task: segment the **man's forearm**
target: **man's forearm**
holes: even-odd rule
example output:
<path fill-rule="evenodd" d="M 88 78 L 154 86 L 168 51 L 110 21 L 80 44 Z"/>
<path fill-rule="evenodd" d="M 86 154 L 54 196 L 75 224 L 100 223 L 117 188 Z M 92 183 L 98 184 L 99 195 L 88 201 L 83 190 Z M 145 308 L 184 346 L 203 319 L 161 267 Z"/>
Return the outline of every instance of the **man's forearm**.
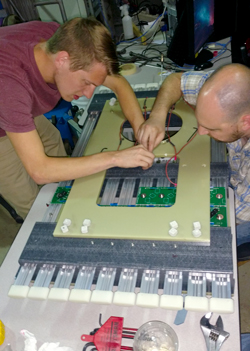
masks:
<path fill-rule="evenodd" d="M 160 121 L 165 121 L 168 112 L 173 104 L 174 104 L 180 99 L 182 95 L 181 90 L 181 77 L 182 73 L 174 73 L 170 75 L 164 80 L 164 81 L 158 93 L 151 112 L 150 117 L 156 119 Z"/>
<path fill-rule="evenodd" d="M 91 175 L 113 167 L 120 167 L 127 168 L 140 166 L 145 169 L 151 167 L 154 157 L 154 155 L 150 153 L 140 145 L 120 151 L 105 152 L 83 157 L 62 157 L 62 158 L 43 156 L 37 164 L 32 166 L 29 172 L 32 178 L 39 184 L 63 181 L 75 179 Z"/>
<path fill-rule="evenodd" d="M 94 174 L 115 166 L 120 167 L 128 168 L 141 166 L 144 170 L 152 165 L 154 158 L 154 154 L 150 152 L 140 145 L 119 151 L 105 152 L 89 156 L 72 158 L 62 157 L 48 157 L 44 152 L 44 148 L 38 133 L 35 129 L 34 131 L 23 133 L 15 133 L 7 132 L 7 134 L 26 170 L 32 179 L 39 184 L 69 180 Z"/>
<path fill-rule="evenodd" d="M 136 133 L 141 124 L 145 121 L 144 120 L 141 108 L 137 99 L 131 87 L 129 86 L 125 93 L 124 90 L 119 96 L 119 102 L 123 112 L 126 118 L 127 118 L 135 132 Z"/>
<path fill-rule="evenodd" d="M 120 76 L 121 77 L 107 77 L 105 82 L 108 87 L 113 90 L 117 97 L 120 104 L 122 110 L 126 118 L 130 123 L 133 129 L 136 133 L 140 126 L 144 121 L 141 108 L 137 99 L 129 83 L 124 77 Z"/>
<path fill-rule="evenodd" d="M 45 166 L 42 170 L 38 164 L 37 171 L 33 168 L 33 174 L 31 174 L 32 178 L 39 184 L 45 184 L 47 183 L 63 181 L 75 179 L 97 173 L 101 171 L 105 170 L 114 166 L 115 161 L 113 158 L 113 152 L 104 152 L 104 153 L 81 157 L 74 158 L 64 157 L 60 158 L 54 157 L 45 157 Z"/>

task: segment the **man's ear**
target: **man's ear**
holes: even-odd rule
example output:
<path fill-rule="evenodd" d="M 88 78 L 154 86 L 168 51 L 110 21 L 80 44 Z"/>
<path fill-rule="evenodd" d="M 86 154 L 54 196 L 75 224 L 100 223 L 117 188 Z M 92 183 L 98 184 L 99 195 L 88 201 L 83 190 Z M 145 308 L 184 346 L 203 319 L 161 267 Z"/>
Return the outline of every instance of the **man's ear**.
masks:
<path fill-rule="evenodd" d="M 56 53 L 55 62 L 56 67 L 59 68 L 63 66 L 64 64 L 69 62 L 69 56 L 68 52 L 64 51 L 60 51 Z"/>
<path fill-rule="evenodd" d="M 250 114 L 248 114 L 243 116 L 242 115 L 240 123 L 241 125 L 241 130 L 244 132 L 250 131 Z"/>

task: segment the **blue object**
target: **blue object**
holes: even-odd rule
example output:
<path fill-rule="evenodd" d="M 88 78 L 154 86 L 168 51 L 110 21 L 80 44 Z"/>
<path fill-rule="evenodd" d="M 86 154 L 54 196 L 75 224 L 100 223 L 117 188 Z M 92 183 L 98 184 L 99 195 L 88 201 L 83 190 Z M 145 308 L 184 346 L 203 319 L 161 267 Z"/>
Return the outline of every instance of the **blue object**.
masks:
<path fill-rule="evenodd" d="M 237 225 L 236 228 L 236 234 L 237 246 L 241 245 L 245 243 L 250 242 L 250 222 L 248 221 L 242 223 Z"/>
<path fill-rule="evenodd" d="M 54 115 L 56 119 L 56 125 L 55 123 L 56 128 L 60 131 L 61 136 L 63 140 L 68 140 L 70 145 L 72 149 L 74 148 L 74 144 L 69 126 L 67 122 L 68 120 L 73 118 L 72 116 L 71 109 L 72 107 L 71 102 L 68 102 L 62 99 L 58 105 L 52 110 L 44 114 L 47 119 L 51 120 Z"/>
<path fill-rule="evenodd" d="M 68 124 L 66 119 L 63 117 L 62 117 L 58 119 L 56 125 L 57 128 L 60 132 L 62 139 L 65 140 L 67 139 L 68 140 L 70 145 L 73 150 L 74 146 L 74 142 L 73 141 L 71 132 Z"/>
<path fill-rule="evenodd" d="M 1 1 L 0 2 L 0 27 L 2 26 L 4 21 L 7 16 L 7 12 L 6 11 L 3 7 Z"/>
<path fill-rule="evenodd" d="M 187 310 L 183 309 L 181 310 L 179 310 L 176 315 L 174 322 L 175 325 L 179 325 L 184 323 L 186 318 L 187 312 Z"/>
<path fill-rule="evenodd" d="M 71 102 L 68 102 L 62 99 L 54 109 L 44 114 L 46 118 L 51 119 L 52 119 L 52 116 L 56 116 L 58 118 L 63 117 L 65 113 L 69 113 L 68 112 L 71 108 L 72 107 Z"/>
<path fill-rule="evenodd" d="M 241 334 L 241 345 L 242 351 L 249 351 L 250 349 L 250 333 L 245 333 L 247 334 Z"/>
<path fill-rule="evenodd" d="M 163 32 L 166 32 L 167 30 L 167 25 L 165 24 L 159 29 Z"/>

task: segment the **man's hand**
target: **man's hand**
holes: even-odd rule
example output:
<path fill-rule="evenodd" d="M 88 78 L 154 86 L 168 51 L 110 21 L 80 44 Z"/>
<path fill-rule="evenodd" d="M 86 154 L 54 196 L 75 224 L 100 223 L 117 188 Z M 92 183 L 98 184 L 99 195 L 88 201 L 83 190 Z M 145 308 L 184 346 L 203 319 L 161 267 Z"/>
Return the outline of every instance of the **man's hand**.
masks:
<path fill-rule="evenodd" d="M 115 166 L 125 168 L 131 168 L 140 166 L 145 170 L 151 167 L 153 163 L 154 159 L 154 154 L 146 149 L 143 145 L 138 145 L 124 150 L 118 151 L 114 153 L 114 160 Z"/>
<path fill-rule="evenodd" d="M 137 132 L 136 133 L 136 137 L 139 143 L 152 152 L 155 147 L 163 140 L 165 133 L 165 125 L 166 119 L 168 112 L 173 105 L 180 99 L 182 95 L 181 88 L 181 77 L 183 73 L 172 73 L 164 80 L 158 93 L 151 111 L 149 119 L 145 122 L 141 124 Z M 134 128 L 135 132 L 137 130 Z"/>
<path fill-rule="evenodd" d="M 137 141 L 141 144 L 151 152 L 152 152 L 155 147 L 162 141 L 165 135 L 165 122 L 163 121 L 157 121 L 159 120 L 149 118 L 149 119 L 142 124 L 141 125 L 137 133 L 136 137 Z"/>

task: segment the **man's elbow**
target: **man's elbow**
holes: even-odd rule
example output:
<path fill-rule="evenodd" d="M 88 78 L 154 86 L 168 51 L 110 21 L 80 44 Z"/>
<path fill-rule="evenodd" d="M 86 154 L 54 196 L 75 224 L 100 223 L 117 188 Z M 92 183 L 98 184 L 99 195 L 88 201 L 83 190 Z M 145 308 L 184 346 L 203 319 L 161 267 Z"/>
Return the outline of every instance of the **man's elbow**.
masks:
<path fill-rule="evenodd" d="M 41 185 L 45 184 L 50 183 L 50 181 L 48 177 L 44 171 L 43 170 L 35 169 L 37 170 L 32 170 L 28 172 L 30 176 L 34 181 L 36 184 Z"/>

